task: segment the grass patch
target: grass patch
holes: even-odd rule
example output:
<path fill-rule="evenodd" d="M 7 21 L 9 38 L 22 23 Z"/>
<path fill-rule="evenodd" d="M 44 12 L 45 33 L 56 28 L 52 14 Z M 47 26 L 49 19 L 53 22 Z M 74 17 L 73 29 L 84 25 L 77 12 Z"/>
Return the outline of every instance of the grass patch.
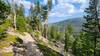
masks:
<path fill-rule="evenodd" d="M 1 49 L 5 47 L 9 47 L 10 45 L 11 44 L 6 41 L 0 41 L 0 49 Z"/>
<path fill-rule="evenodd" d="M 2 56 L 13 56 L 13 52 L 9 52 L 9 53 L 4 52 L 3 51 Z"/>
<path fill-rule="evenodd" d="M 37 44 L 39 48 L 42 52 L 44 56 L 64 56 L 62 55 L 57 52 L 56 52 L 53 50 L 47 47 L 40 44 Z"/>
<path fill-rule="evenodd" d="M 11 21 L 7 19 L 8 20 L 5 20 L 3 24 L 0 25 L 0 33 L 2 33 L 7 29 L 9 29 L 7 28 L 11 26 Z"/>
<path fill-rule="evenodd" d="M 11 43 L 19 42 L 15 39 L 18 37 L 14 36 L 11 36 L 13 35 L 6 34 L 6 38 L 4 38 L 1 40 L 0 41 L 0 49 L 5 48 L 3 47 L 8 47 L 12 44 Z"/>
<path fill-rule="evenodd" d="M 16 38 L 18 37 L 14 36 L 11 36 L 13 35 L 6 34 L 7 37 L 3 39 L 6 41 L 11 43 L 12 42 L 16 42 Z"/>

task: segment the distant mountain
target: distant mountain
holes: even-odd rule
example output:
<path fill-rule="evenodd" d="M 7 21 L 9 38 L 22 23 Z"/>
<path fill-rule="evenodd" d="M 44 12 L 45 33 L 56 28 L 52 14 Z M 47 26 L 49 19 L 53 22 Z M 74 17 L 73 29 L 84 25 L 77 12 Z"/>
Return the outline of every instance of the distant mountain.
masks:
<path fill-rule="evenodd" d="M 69 24 L 71 24 L 73 28 L 75 33 L 80 32 L 82 28 L 82 25 L 85 21 L 85 19 L 81 17 L 77 17 L 77 18 L 68 19 L 63 21 L 58 22 L 50 24 L 50 25 L 54 25 L 59 26 L 60 30 L 63 31 L 64 31 L 64 28 Z"/>

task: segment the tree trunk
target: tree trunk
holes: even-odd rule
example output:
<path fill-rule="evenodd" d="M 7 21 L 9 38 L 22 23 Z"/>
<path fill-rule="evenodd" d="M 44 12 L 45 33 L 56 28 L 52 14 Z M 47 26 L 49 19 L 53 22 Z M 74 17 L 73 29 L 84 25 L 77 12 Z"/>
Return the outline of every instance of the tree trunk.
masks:
<path fill-rule="evenodd" d="M 15 31 L 16 29 L 16 13 L 15 4 L 16 4 L 14 0 L 11 1 L 13 2 L 12 5 L 13 17 L 14 17 L 13 20 L 14 20 L 13 24 Z"/>
<path fill-rule="evenodd" d="M 44 37 L 47 38 L 48 26 L 48 19 L 46 19 L 44 25 Z"/>
<path fill-rule="evenodd" d="M 14 26 L 15 31 L 16 29 L 16 14 L 14 12 L 14 25 L 13 23 Z"/>

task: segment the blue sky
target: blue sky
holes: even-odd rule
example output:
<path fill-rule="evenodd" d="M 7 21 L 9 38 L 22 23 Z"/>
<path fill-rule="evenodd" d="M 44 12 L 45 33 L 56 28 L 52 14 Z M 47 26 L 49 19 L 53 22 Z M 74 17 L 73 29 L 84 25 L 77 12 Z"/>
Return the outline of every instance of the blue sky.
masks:
<path fill-rule="evenodd" d="M 51 23 L 57 22 L 71 18 L 80 17 L 82 17 L 84 14 L 84 9 L 89 6 L 88 5 L 89 0 L 52 0 L 53 2 L 53 7 L 51 11 L 49 13 L 49 17 L 47 18 L 49 18 L 48 22 Z M 38 0 L 14 0 L 16 1 L 16 2 L 24 4 L 25 10 L 25 15 L 28 15 L 29 11 L 28 11 L 30 8 L 31 3 L 32 3 L 34 7 L 34 3 L 33 2 Z M 47 4 L 47 0 L 39 0 L 42 4 Z"/>

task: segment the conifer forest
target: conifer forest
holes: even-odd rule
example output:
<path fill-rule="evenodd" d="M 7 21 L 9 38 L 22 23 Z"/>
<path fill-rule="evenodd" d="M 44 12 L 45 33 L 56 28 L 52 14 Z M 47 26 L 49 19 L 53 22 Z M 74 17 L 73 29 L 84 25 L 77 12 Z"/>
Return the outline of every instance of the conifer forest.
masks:
<path fill-rule="evenodd" d="M 0 56 L 100 56 L 100 0 L 0 0 Z"/>

